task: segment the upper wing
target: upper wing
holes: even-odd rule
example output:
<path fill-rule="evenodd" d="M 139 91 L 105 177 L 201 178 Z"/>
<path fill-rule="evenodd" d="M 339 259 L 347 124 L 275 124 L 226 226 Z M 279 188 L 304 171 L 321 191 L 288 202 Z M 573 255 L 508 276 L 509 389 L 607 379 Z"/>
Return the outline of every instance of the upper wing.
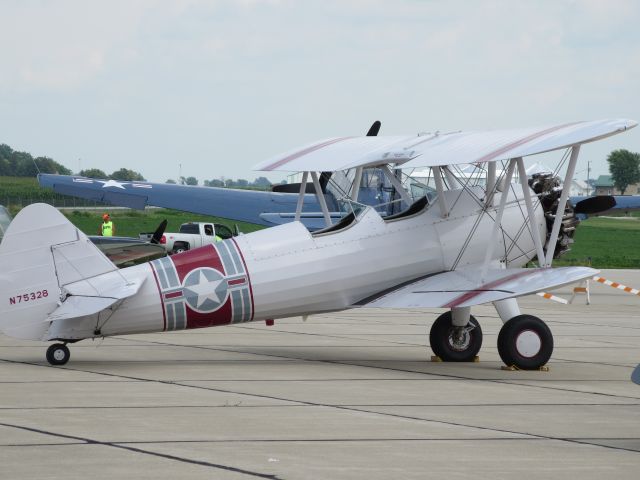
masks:
<path fill-rule="evenodd" d="M 478 132 L 459 132 L 444 134 L 428 134 L 420 136 L 372 137 L 342 137 L 325 140 L 301 147 L 258 164 L 253 169 L 268 171 L 338 171 L 357 167 L 387 163 L 400 164 L 407 168 L 486 162 L 528 156 L 590 142 L 619 133 L 636 126 L 636 121 L 624 119 L 608 119 L 595 121 L 567 123 L 553 126 Z"/>
<path fill-rule="evenodd" d="M 487 271 L 484 282 L 481 278 L 481 267 L 473 267 L 460 270 L 445 272 L 427 277 L 379 294 L 359 302 L 356 306 L 391 308 L 424 307 L 439 307 L 443 308 L 466 307 L 526 295 L 576 282 L 594 276 L 599 271 L 586 267 L 576 267 L 517 269 L 495 269 Z"/>

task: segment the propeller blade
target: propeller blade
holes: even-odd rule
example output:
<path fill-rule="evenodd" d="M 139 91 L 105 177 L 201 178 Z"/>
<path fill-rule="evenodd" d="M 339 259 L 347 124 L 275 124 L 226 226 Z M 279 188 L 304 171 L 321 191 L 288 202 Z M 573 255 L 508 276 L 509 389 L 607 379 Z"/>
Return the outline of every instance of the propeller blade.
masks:
<path fill-rule="evenodd" d="M 576 214 L 593 214 L 603 212 L 616 206 L 616 199 L 612 196 L 595 196 L 578 202 L 574 208 Z"/>
<path fill-rule="evenodd" d="M 377 136 L 381 127 L 381 122 L 376 120 L 372 125 L 366 135 L 367 136 Z"/>
<path fill-rule="evenodd" d="M 159 244 L 160 240 L 162 236 L 163 235 L 168 223 L 166 219 L 164 219 L 159 225 L 152 236 L 150 243 L 157 244 Z"/>

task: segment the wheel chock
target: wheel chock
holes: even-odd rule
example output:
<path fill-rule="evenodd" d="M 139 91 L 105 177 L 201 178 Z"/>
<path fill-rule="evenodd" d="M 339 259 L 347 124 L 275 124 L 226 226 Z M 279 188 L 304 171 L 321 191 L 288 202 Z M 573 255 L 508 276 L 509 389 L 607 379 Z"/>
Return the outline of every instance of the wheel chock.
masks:
<path fill-rule="evenodd" d="M 431 357 L 431 362 L 444 362 L 439 356 L 433 355 Z M 472 361 L 474 363 L 479 363 L 480 361 L 480 360 L 479 356 L 476 355 Z"/>
<path fill-rule="evenodd" d="M 502 367 L 501 365 L 501 370 L 506 371 L 521 371 L 521 369 L 514 365 L 510 365 L 510 366 L 503 365 Z M 547 366 L 545 365 L 538 368 L 537 371 L 545 372 L 549 372 L 550 370 L 551 369 Z"/>

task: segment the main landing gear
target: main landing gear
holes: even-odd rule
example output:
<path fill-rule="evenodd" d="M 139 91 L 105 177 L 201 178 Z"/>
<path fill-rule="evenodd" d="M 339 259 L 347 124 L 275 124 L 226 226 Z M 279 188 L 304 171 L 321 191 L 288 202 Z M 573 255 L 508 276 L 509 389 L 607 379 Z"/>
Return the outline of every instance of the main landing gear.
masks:
<path fill-rule="evenodd" d="M 70 356 L 70 352 L 66 344 L 61 343 L 57 343 L 49 346 L 46 352 L 46 356 L 47 360 L 51 365 L 58 366 L 66 364 L 69 360 Z"/>
<path fill-rule="evenodd" d="M 537 370 L 544 366 L 552 355 L 554 343 L 552 334 L 548 326 L 540 319 L 534 316 L 521 314 L 515 298 L 494 302 L 497 311 L 503 321 L 503 325 L 499 333 L 497 346 L 500 357 L 507 366 L 522 370 Z M 430 343 L 433 351 L 442 361 L 463 362 L 474 361 L 482 343 L 482 331 L 478 322 L 470 313 L 470 307 L 456 307 L 437 318 L 430 331 Z"/>

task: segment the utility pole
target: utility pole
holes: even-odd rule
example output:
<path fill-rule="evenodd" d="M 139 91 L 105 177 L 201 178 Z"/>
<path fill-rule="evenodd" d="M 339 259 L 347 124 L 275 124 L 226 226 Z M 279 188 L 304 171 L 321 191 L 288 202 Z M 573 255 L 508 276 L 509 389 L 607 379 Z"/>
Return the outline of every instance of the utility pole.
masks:
<path fill-rule="evenodd" d="M 588 161 L 587 176 L 587 196 L 591 195 L 590 194 L 591 187 L 590 182 L 590 167 L 591 161 Z"/>

